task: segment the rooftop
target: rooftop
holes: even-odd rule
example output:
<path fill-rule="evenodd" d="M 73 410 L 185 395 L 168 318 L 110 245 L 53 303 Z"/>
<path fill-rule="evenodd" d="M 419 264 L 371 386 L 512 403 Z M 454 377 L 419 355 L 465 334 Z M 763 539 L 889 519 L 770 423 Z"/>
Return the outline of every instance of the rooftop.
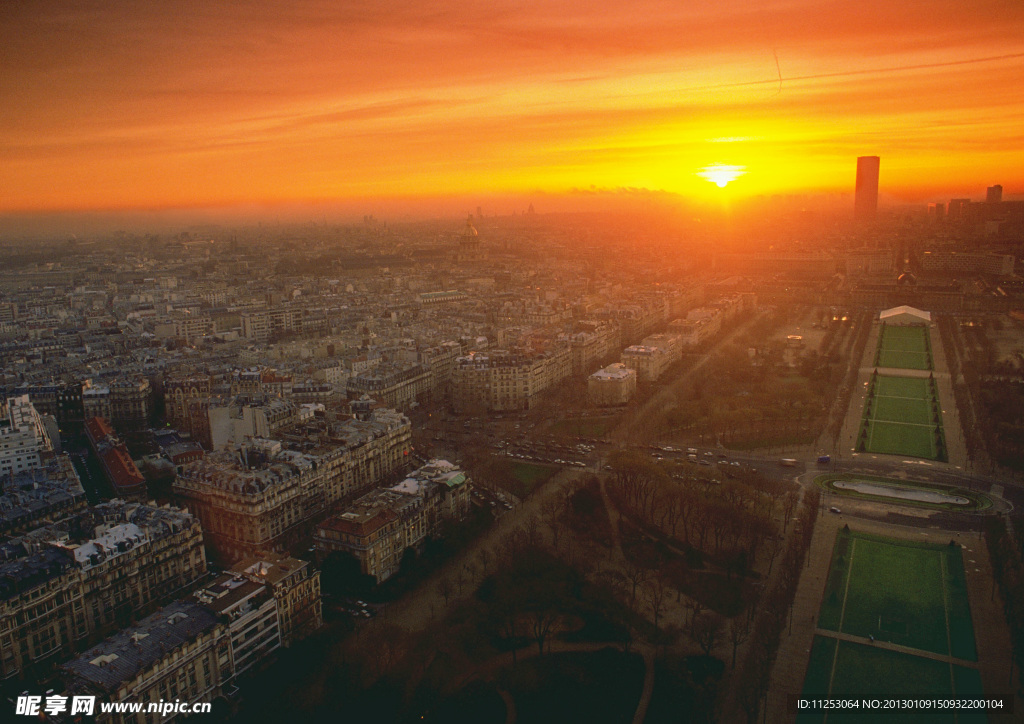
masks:
<path fill-rule="evenodd" d="M 110 637 L 62 667 L 68 674 L 104 691 L 113 692 L 124 682 L 129 681 L 184 644 L 193 641 L 217 625 L 218 619 L 214 613 L 194 602 L 176 601 L 136 624 Z"/>

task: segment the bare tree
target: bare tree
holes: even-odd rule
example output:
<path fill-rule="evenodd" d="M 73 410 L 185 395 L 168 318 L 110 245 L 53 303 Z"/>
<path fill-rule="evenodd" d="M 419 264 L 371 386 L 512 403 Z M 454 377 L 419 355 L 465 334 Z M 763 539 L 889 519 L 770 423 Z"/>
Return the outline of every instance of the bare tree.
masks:
<path fill-rule="evenodd" d="M 444 598 L 445 604 L 447 606 L 451 597 L 454 592 L 454 583 L 450 575 L 446 574 L 438 581 L 437 589 L 439 594 Z"/>
<path fill-rule="evenodd" d="M 748 639 L 750 634 L 750 619 L 745 615 L 738 615 L 729 620 L 727 633 L 728 639 L 732 645 L 732 661 L 731 668 L 735 668 L 736 664 L 736 656 L 738 647 Z"/>
<path fill-rule="evenodd" d="M 692 633 L 695 623 L 697 619 L 705 608 L 703 604 L 697 599 L 690 597 L 685 603 L 685 608 L 690 612 L 689 623 L 689 627 L 692 635 Z"/>
<path fill-rule="evenodd" d="M 646 580 L 650 574 L 649 570 L 630 559 L 626 559 L 625 570 L 626 576 L 631 585 L 631 592 L 630 603 L 631 607 L 635 603 L 638 586 Z"/>
<path fill-rule="evenodd" d="M 544 499 L 541 505 L 541 509 L 547 518 L 550 527 L 555 548 L 558 548 L 561 529 L 561 517 L 566 505 L 566 500 L 563 496 L 556 493 Z"/>
<path fill-rule="evenodd" d="M 783 548 L 784 540 L 782 536 L 769 536 L 766 543 L 766 547 L 769 557 L 769 567 L 766 575 L 770 577 L 774 561 Z"/>
<path fill-rule="evenodd" d="M 724 620 L 722 616 L 714 612 L 710 611 L 695 617 L 691 625 L 691 635 L 694 641 L 701 649 L 705 655 L 710 656 L 711 652 L 719 641 L 722 633 Z"/>
<path fill-rule="evenodd" d="M 492 558 L 492 554 L 489 548 L 485 547 L 481 547 L 478 552 L 477 556 L 484 576 L 488 575 L 487 574 L 489 564 Z"/>
<path fill-rule="evenodd" d="M 666 596 L 668 592 L 668 588 L 662 575 L 656 575 L 650 580 L 646 582 L 645 589 L 645 596 L 653 616 L 653 622 L 656 630 L 659 630 L 659 617 L 664 608 Z"/>

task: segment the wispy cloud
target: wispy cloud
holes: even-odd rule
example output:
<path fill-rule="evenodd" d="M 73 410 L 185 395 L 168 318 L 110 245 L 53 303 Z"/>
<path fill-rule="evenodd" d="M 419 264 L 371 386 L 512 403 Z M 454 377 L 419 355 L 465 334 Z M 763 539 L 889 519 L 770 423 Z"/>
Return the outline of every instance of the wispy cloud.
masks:
<path fill-rule="evenodd" d="M 713 153 L 746 151 L 772 163 L 789 153 L 789 175 L 775 182 L 798 186 L 801 163 L 814 170 L 809 182 L 821 183 L 823 167 L 832 167 L 836 185 L 847 181 L 838 159 L 863 144 L 916 154 L 923 135 L 943 150 L 944 164 L 986 165 L 985 173 L 1024 185 L 1018 129 L 1024 107 L 1024 2 L 935 0 L 923 2 L 800 0 L 721 0 L 713 4 L 650 0 L 627 4 L 601 0 L 582 6 L 574 0 L 381 1 L 298 0 L 285 4 L 241 0 L 142 4 L 134 0 L 25 0 L 0 4 L 0 142 L 11 192 L 0 201 L 0 209 L 109 204 L 105 193 L 128 205 L 169 193 L 184 204 L 187 194 L 159 179 L 190 177 L 188 192 L 197 204 L 212 198 L 320 198 L 339 193 L 480 190 L 633 185 L 637 179 L 684 187 L 694 170 L 716 162 L 750 165 L 744 183 L 756 183 L 758 159 L 715 159 Z M 751 139 L 738 144 L 713 143 L 723 137 Z M 899 170 L 899 158 L 889 158 L 887 174 Z M 92 178 L 84 187 L 73 187 L 70 178 Z"/>

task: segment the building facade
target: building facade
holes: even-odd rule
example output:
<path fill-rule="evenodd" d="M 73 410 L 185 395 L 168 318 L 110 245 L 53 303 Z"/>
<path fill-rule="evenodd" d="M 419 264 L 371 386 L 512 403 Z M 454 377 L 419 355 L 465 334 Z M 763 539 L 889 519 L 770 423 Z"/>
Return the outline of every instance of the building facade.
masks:
<path fill-rule="evenodd" d="M 319 556 L 325 556 L 331 553 L 343 553 L 353 556 L 358 562 L 362 573 L 372 576 L 379 584 L 397 572 L 406 550 L 418 548 L 428 536 L 436 534 L 443 521 L 463 519 L 469 512 L 471 483 L 465 473 L 447 461 L 434 460 L 412 473 L 398 485 L 378 488 L 361 497 L 339 514 L 318 525 L 315 538 Z"/>
<path fill-rule="evenodd" d="M 615 406 L 627 404 L 635 393 L 637 382 L 637 372 L 622 363 L 614 363 L 588 376 L 588 398 L 591 403 L 598 406 Z"/>
<path fill-rule="evenodd" d="M 14 474 L 40 467 L 44 458 L 53 452 L 53 445 L 42 419 L 31 402 L 28 395 L 19 395 L 0 403 L 0 475 Z"/>
<path fill-rule="evenodd" d="M 207 541 L 219 560 L 232 561 L 259 551 L 282 550 L 295 544 L 335 505 L 362 492 L 404 469 L 411 458 L 411 427 L 407 418 L 391 410 L 367 411 L 365 420 L 350 419 L 330 430 L 328 439 L 316 447 L 301 452 L 287 448 L 279 441 L 254 437 L 233 449 L 212 453 L 203 459 L 185 464 L 173 485 L 173 490 L 201 520 Z"/>
<path fill-rule="evenodd" d="M 0 565 L 0 677 L 42 678 L 56 663 L 164 602 L 171 600 L 207 571 L 203 537 L 198 519 L 183 510 L 112 501 L 92 508 L 9 541 L 0 548 L 4 557 Z"/>

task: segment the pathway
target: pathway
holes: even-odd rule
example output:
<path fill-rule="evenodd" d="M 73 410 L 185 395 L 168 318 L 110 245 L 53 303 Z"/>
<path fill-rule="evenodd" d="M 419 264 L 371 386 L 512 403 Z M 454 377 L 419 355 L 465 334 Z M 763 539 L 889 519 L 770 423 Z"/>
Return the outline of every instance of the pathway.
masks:
<path fill-rule="evenodd" d="M 879 648 L 912 655 L 968 668 L 979 669 L 979 664 L 975 661 L 970 661 L 947 655 L 878 640 L 872 642 L 864 637 L 842 632 L 818 628 L 814 628 L 814 635 L 834 638 L 843 641 L 873 646 Z"/>

